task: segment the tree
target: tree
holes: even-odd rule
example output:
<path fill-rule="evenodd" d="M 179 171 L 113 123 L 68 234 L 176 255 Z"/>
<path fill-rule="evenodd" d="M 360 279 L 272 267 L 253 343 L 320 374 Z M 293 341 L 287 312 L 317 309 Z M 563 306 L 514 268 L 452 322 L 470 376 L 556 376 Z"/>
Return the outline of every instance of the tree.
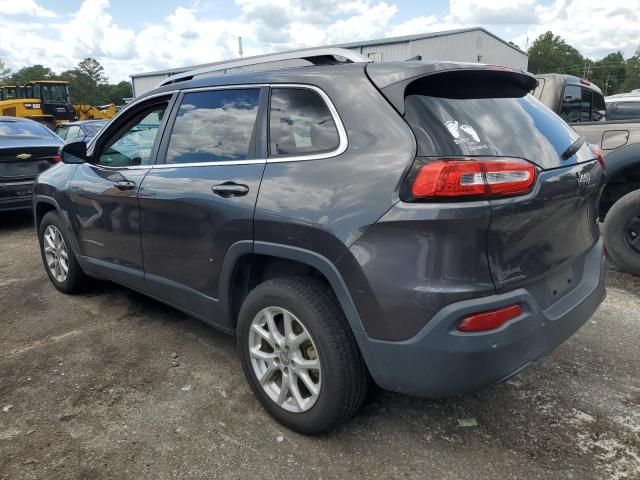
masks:
<path fill-rule="evenodd" d="M 100 85 L 98 88 L 100 104 L 106 104 L 110 103 L 121 104 L 123 103 L 123 98 L 129 98 L 133 96 L 131 83 L 126 81 L 122 81 L 117 84 Z"/>
<path fill-rule="evenodd" d="M 10 70 L 0 58 L 0 83 L 1 83 L 7 78 L 10 73 Z"/>
<path fill-rule="evenodd" d="M 628 92 L 634 89 L 640 89 L 640 46 L 636 51 L 634 55 L 626 60 L 625 65 L 625 80 L 622 87 L 622 92 Z"/>
<path fill-rule="evenodd" d="M 98 95 L 98 87 L 95 81 L 87 74 L 82 71 L 78 68 L 63 72 L 60 76 L 60 78 L 69 82 L 69 90 L 70 98 L 72 103 L 82 103 L 92 105 L 99 102 Z"/>
<path fill-rule="evenodd" d="M 623 86 L 626 74 L 625 61 L 622 54 L 619 50 L 618 52 L 609 54 L 600 60 L 593 63 L 590 69 L 591 73 L 586 77 L 591 81 L 600 87 L 605 95 L 609 95 L 623 91 Z"/>
<path fill-rule="evenodd" d="M 38 80 L 55 79 L 56 77 L 53 71 L 49 68 L 40 64 L 22 68 L 9 77 L 13 83 L 20 85 L 24 85 L 26 82 Z"/>
<path fill-rule="evenodd" d="M 535 39 L 528 51 L 529 57 L 529 71 L 535 74 L 548 73 L 563 73 L 581 76 L 585 65 L 585 60 L 578 50 L 566 43 L 560 36 L 555 36 L 550 30 Z"/>
<path fill-rule="evenodd" d="M 107 79 L 104 73 L 104 68 L 98 61 L 94 59 L 89 57 L 84 59 L 78 64 L 77 69 L 80 73 L 87 75 L 96 85 L 104 84 L 107 83 Z"/>

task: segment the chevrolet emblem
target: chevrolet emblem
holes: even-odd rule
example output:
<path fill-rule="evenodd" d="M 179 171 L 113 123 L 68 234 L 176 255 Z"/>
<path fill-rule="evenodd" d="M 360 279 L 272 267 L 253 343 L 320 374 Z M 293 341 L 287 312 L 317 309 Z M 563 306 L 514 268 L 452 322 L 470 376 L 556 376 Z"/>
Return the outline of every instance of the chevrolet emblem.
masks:
<path fill-rule="evenodd" d="M 16 158 L 20 160 L 26 160 L 30 158 L 31 158 L 32 155 L 27 153 L 23 153 L 16 156 Z"/>

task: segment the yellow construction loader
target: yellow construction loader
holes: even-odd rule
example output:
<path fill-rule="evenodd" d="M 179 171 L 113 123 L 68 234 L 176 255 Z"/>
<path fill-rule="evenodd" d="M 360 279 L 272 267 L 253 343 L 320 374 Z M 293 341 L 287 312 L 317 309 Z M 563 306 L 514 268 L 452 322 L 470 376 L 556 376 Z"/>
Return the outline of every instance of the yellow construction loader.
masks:
<path fill-rule="evenodd" d="M 79 120 L 106 119 L 112 118 L 116 114 L 115 103 L 99 107 L 82 104 L 72 105 L 69 100 L 68 82 L 53 80 L 30 81 L 23 86 L 10 85 L 0 87 L 0 116 L 9 116 L 33 119 L 53 128 L 58 124 Z"/>

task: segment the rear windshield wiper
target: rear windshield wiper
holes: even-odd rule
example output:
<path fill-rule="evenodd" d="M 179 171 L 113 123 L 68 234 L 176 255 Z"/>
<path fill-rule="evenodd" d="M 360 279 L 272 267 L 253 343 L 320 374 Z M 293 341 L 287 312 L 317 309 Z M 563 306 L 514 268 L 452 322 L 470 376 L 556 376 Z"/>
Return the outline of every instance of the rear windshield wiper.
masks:
<path fill-rule="evenodd" d="M 585 141 L 584 137 L 580 137 L 564 151 L 561 155 L 561 159 L 563 160 L 567 160 L 571 157 L 582 147 L 585 142 Z"/>

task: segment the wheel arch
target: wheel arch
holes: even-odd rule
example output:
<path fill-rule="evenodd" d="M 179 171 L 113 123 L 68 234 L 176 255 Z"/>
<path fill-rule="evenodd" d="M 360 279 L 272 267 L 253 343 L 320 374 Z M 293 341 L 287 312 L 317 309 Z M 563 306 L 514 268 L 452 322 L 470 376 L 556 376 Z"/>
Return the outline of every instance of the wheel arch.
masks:
<path fill-rule="evenodd" d="M 623 196 L 633 191 L 640 189 L 640 144 L 633 144 L 610 152 L 605 158 L 607 181 L 602 193 L 599 209 L 600 218 L 604 219 L 610 208 Z"/>
<path fill-rule="evenodd" d="M 236 328 L 237 316 L 242 301 L 256 284 L 281 275 L 299 275 L 310 274 L 318 276 L 327 282 L 335 295 L 352 330 L 364 331 L 363 325 L 353 300 L 341 275 L 332 262 L 325 257 L 314 252 L 297 247 L 267 242 L 255 242 L 245 241 L 234 244 L 227 253 L 221 270 L 219 291 L 218 316 L 223 318 L 224 323 Z"/>

